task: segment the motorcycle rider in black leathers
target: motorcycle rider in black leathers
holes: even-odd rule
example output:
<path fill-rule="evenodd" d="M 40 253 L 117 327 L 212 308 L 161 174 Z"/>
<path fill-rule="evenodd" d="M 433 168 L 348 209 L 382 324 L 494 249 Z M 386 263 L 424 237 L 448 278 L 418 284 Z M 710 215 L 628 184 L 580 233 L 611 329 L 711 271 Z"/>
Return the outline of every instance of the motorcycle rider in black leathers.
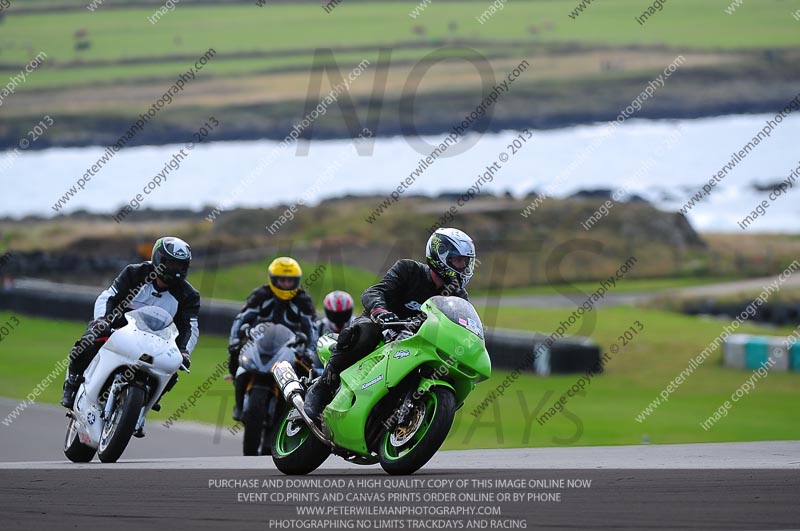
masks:
<path fill-rule="evenodd" d="M 316 365 L 320 364 L 316 353 L 317 332 L 315 324 L 317 316 L 312 299 L 304 290 L 300 289 L 302 270 L 298 262 L 290 257 L 278 257 L 268 267 L 268 283 L 253 290 L 235 319 L 231 329 L 228 348 L 229 358 L 229 371 L 234 380 L 235 390 L 235 403 L 232 418 L 240 422 L 247 381 L 243 373 L 237 376 L 240 350 L 247 340 L 246 331 L 260 323 L 269 322 L 284 325 L 294 332 L 302 332 L 308 338 L 305 355 Z"/>
<path fill-rule="evenodd" d="M 61 404 L 68 409 L 72 409 L 77 391 L 82 381 L 84 372 L 114 329 L 127 325 L 124 313 L 146 306 L 157 306 L 170 313 L 179 332 L 176 343 L 183 356 L 183 366 L 189 369 L 191 353 L 197 344 L 199 335 L 198 316 L 200 305 L 200 294 L 186 279 L 191 261 L 191 249 L 187 243 L 176 237 L 163 237 L 156 241 L 153 247 L 151 261 L 129 265 L 117 276 L 112 285 L 100 294 L 95 303 L 94 320 L 89 323 L 87 330 L 72 348 Z M 170 390 L 178 380 L 176 373 L 166 386 L 164 393 Z M 157 402 L 152 408 L 157 411 L 161 408 Z M 136 432 L 136 436 L 142 437 L 144 432 Z"/>
<path fill-rule="evenodd" d="M 468 294 L 464 288 L 473 275 L 475 258 L 475 247 L 470 237 L 460 230 L 451 228 L 440 228 L 433 233 L 427 242 L 426 251 L 427 265 L 410 259 L 399 260 L 393 265 L 380 282 L 364 291 L 361 299 L 365 311 L 338 335 L 337 342 L 331 349 L 331 357 L 322 374 L 310 388 L 305 399 L 305 411 L 311 419 L 319 420 L 324 409 L 333 398 L 339 385 L 339 373 L 372 352 L 382 340 L 382 324 L 417 317 L 424 301 L 436 295 L 456 296 L 468 300 Z"/>
<path fill-rule="evenodd" d="M 349 293 L 340 290 L 336 290 L 327 294 L 323 301 L 323 306 L 326 316 L 317 323 L 317 336 L 321 337 L 326 334 L 336 334 L 341 333 L 343 329 L 351 325 L 353 321 L 353 316 L 354 302 L 352 297 Z"/>

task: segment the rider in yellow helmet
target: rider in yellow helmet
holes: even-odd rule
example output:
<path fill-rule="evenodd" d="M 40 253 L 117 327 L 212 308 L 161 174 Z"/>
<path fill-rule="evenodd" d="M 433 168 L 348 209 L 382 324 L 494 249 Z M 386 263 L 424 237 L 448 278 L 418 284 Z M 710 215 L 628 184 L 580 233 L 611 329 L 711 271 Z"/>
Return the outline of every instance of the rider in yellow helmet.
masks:
<path fill-rule="evenodd" d="M 288 257 L 279 257 L 272 261 L 268 268 L 268 286 L 275 296 L 283 300 L 292 300 L 299 292 L 302 275 L 302 270 L 299 264 L 295 259 Z"/>
<path fill-rule="evenodd" d="M 301 288 L 302 270 L 298 262 L 291 257 L 278 257 L 269 264 L 268 271 L 268 283 L 253 290 L 247 299 L 245 304 L 235 319 L 231 329 L 228 349 L 229 355 L 229 370 L 236 384 L 236 402 L 233 415 L 234 420 L 240 420 L 245 388 L 236 377 L 239 366 L 239 351 L 246 341 L 245 332 L 248 328 L 263 322 L 270 322 L 284 325 L 293 331 L 305 334 L 308 338 L 306 354 L 313 360 L 317 360 L 316 349 L 317 334 L 315 324 L 317 317 L 315 306 L 310 296 Z"/>

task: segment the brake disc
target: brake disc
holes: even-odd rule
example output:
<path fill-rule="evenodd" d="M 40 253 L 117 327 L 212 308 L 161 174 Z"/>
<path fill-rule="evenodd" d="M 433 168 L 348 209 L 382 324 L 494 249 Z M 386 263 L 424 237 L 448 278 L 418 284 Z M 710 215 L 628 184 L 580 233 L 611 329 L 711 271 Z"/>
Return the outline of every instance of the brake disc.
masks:
<path fill-rule="evenodd" d="M 425 418 L 426 409 L 424 404 L 420 404 L 414 409 L 413 416 L 408 423 L 402 426 L 398 426 L 390 436 L 390 442 L 394 447 L 399 447 L 405 444 L 415 435 L 422 425 Z"/>

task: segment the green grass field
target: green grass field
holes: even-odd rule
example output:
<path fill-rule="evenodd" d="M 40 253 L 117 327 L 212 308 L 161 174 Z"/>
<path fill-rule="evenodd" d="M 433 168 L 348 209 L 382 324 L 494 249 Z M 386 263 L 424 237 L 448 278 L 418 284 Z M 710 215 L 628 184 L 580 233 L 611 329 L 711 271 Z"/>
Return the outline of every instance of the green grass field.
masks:
<path fill-rule="evenodd" d="M 337 264 L 314 264 L 303 262 L 302 266 L 307 290 L 320 308 L 325 295 L 336 288 L 347 291 L 356 299 L 357 311 L 362 310 L 359 300 L 361 292 L 379 280 L 379 276 L 363 269 Z M 191 272 L 189 280 L 196 286 L 210 286 L 208 290 L 204 289 L 203 293 L 210 293 L 214 298 L 238 301 L 243 301 L 256 286 L 266 282 L 266 268 L 268 261 L 264 261 L 220 269 L 215 272 L 199 270 Z M 614 293 L 661 291 L 676 288 L 698 286 L 734 280 L 734 277 L 676 277 L 672 278 L 648 278 L 644 279 L 626 278 L 619 281 L 613 289 Z M 577 282 L 562 286 L 545 285 L 506 289 L 502 291 L 502 296 L 529 295 L 556 295 L 562 293 L 589 293 L 597 289 L 599 282 Z M 474 296 L 497 295 L 497 292 L 480 289 L 469 289 L 470 294 Z M 314 276 L 314 270 L 322 273 Z"/>
<path fill-rule="evenodd" d="M 643 26 L 634 21 L 644 7 L 628 0 L 607 0 L 593 4 L 574 20 L 568 16 L 577 4 L 576 0 L 556 0 L 545 2 L 510 2 L 483 25 L 476 20 L 488 7 L 489 1 L 433 2 L 414 20 L 408 15 L 417 2 L 358 2 L 340 6 L 330 15 L 314 4 L 278 4 L 259 9 L 253 3 L 217 6 L 181 4 L 153 25 L 147 19 L 156 7 L 99 9 L 91 13 L 81 6 L 73 11 L 14 14 L 13 7 L 0 26 L 0 65 L 23 65 L 41 50 L 48 54 L 46 67 L 18 90 L 119 79 L 150 79 L 154 77 L 172 77 L 212 46 L 219 54 L 205 75 L 222 76 L 290 67 L 309 68 L 315 48 L 335 48 L 351 56 L 373 57 L 379 47 L 391 47 L 405 59 L 418 59 L 448 41 L 461 40 L 474 47 L 488 46 L 510 57 L 525 55 L 525 50 L 512 49 L 511 42 L 525 42 L 533 49 L 542 44 L 575 44 L 598 46 L 664 45 L 682 49 L 752 49 L 796 47 L 800 40 L 790 4 L 777 0 L 750 1 L 731 17 L 723 12 L 729 0 L 714 0 L 700 3 L 690 0 L 673 0 Z M 294 51 L 297 55 L 243 59 L 240 54 L 257 54 Z M 84 30 L 90 49 L 75 51 L 76 33 Z M 13 75 L 14 68 L 0 67 L 0 76 Z M 133 60 L 138 64 L 122 65 L 117 62 Z M 356 54 L 352 47 L 364 47 Z"/>
<path fill-rule="evenodd" d="M 605 374 L 594 378 L 583 394 L 569 399 L 564 412 L 540 426 L 536 419 L 576 381 L 577 375 L 551 377 L 523 376 L 478 419 L 469 414 L 508 374 L 497 370 L 491 379 L 478 387 L 456 417 L 456 423 L 445 447 L 451 449 L 459 448 L 637 444 L 645 438 L 653 443 L 676 443 L 800 439 L 800 413 L 796 405 L 800 396 L 800 373 L 775 373 L 757 382 L 755 391 L 741 399 L 724 419 L 707 432 L 699 424 L 707 418 L 750 377 L 751 372 L 721 368 L 721 352 L 715 352 L 676 392 L 641 424 L 634 419 L 697 354 L 720 333 L 725 322 L 637 308 L 606 308 L 598 312 L 594 328 L 584 330 L 606 349 L 637 319 L 645 329 L 628 346 L 612 357 Z M 0 358 L 0 387 L 3 395 L 22 399 L 64 357 L 83 329 L 82 324 L 51 321 L 21 315 L 21 325 L 2 342 Z M 193 357 L 192 375 L 182 375 L 180 384 L 164 399 L 162 413 L 153 413 L 150 422 L 164 422 L 213 371 L 215 365 L 226 358 L 224 338 L 203 336 Z M 571 310 L 502 308 L 495 317 L 484 316 L 487 325 L 551 332 Z M 231 384 L 218 380 L 183 418 L 230 427 Z M 739 331 L 789 335 L 790 329 L 775 330 L 746 324 Z M 60 396 L 60 383 L 50 386 L 42 396 L 43 402 L 56 403 Z M 12 314 L 2 313 L 0 322 L 6 322 Z M 580 332 L 578 323 L 569 333 Z"/>
<path fill-rule="evenodd" d="M 733 277 L 671 277 L 667 278 L 626 278 L 619 281 L 613 289 L 614 293 L 659 291 L 672 289 L 705 285 L 735 280 Z M 599 282 L 577 282 L 563 286 L 546 285 L 505 289 L 502 293 L 504 296 L 523 295 L 554 295 L 565 292 L 589 293 L 597 289 Z M 481 295 L 487 295 L 492 293 L 485 290 L 471 290 L 470 294 Z"/>

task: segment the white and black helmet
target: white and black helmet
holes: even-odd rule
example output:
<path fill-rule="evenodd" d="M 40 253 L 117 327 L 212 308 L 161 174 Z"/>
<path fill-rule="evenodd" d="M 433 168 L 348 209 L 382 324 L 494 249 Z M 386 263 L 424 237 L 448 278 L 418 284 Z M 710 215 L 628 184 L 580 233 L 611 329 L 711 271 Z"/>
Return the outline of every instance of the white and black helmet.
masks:
<path fill-rule="evenodd" d="M 431 235 L 426 246 L 426 256 L 428 264 L 446 283 L 450 284 L 454 282 L 461 288 L 465 287 L 473 275 L 476 253 L 474 244 L 471 238 L 461 230 L 452 228 L 440 228 Z M 452 260 L 457 257 L 464 257 L 464 267 L 458 268 L 453 265 Z"/>
<path fill-rule="evenodd" d="M 162 237 L 155 242 L 152 253 L 152 263 L 155 267 L 159 278 L 167 284 L 172 285 L 186 278 L 191 261 L 192 255 L 190 246 L 184 241 L 175 237 Z"/>

